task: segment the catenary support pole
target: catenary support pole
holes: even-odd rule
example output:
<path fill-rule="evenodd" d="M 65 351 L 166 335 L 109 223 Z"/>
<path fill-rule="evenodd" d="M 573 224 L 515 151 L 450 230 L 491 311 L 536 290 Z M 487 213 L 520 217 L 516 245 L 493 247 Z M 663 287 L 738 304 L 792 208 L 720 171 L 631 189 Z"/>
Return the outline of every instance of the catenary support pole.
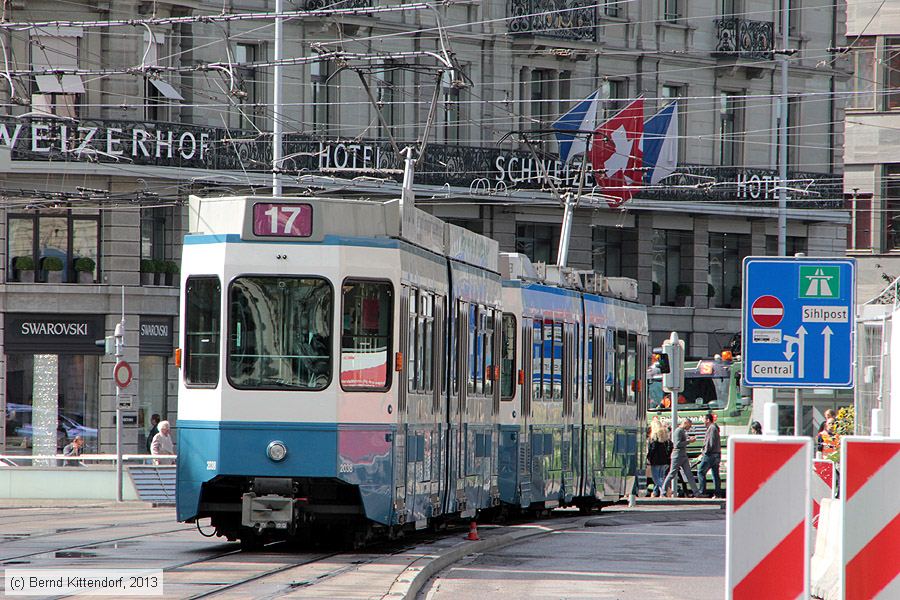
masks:
<path fill-rule="evenodd" d="M 281 111 L 282 103 L 282 67 L 280 63 L 283 57 L 283 20 L 281 16 L 283 12 L 283 0 L 275 0 L 275 28 L 273 80 L 273 108 L 272 171 L 272 196 L 280 196 L 282 192 L 280 173 L 282 165 L 282 143 L 283 131 Z"/>
<path fill-rule="evenodd" d="M 123 471 L 122 410 L 120 402 L 121 392 L 121 388 L 116 384 L 116 485 L 116 498 L 117 502 L 123 502 Z M 125 289 L 122 285 L 121 296 L 121 321 L 115 325 L 115 352 L 116 366 L 123 359 L 124 353 L 125 315 Z"/>
<path fill-rule="evenodd" d="M 798 388 L 794 388 L 794 435 L 797 436 L 804 435 L 802 428 L 802 409 L 801 390 Z"/>
<path fill-rule="evenodd" d="M 778 256 L 786 256 L 786 219 L 787 197 L 787 138 L 788 116 L 788 76 L 789 72 L 788 59 L 790 0 L 783 0 L 782 19 L 782 52 L 780 53 L 781 63 L 780 123 L 778 128 L 779 168 L 778 227 Z"/>

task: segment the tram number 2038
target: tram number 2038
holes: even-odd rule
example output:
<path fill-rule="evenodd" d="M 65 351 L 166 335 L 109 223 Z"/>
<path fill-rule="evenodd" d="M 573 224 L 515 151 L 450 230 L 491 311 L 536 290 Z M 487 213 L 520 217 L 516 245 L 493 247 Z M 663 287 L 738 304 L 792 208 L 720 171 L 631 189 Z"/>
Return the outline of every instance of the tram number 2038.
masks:
<path fill-rule="evenodd" d="M 353 465 L 354 464 L 345 462 L 340 464 L 339 468 L 339 472 L 342 473 L 352 473 L 353 471 Z"/>

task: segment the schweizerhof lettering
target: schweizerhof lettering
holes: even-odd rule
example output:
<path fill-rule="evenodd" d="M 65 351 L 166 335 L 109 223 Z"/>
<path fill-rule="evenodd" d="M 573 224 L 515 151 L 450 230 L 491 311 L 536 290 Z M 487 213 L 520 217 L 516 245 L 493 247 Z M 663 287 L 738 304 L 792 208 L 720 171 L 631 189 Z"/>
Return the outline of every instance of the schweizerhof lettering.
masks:
<path fill-rule="evenodd" d="M 49 335 L 60 336 L 88 336 L 88 323 L 34 322 L 23 322 L 21 326 L 21 331 L 22 335 L 41 335 L 45 336 Z"/>

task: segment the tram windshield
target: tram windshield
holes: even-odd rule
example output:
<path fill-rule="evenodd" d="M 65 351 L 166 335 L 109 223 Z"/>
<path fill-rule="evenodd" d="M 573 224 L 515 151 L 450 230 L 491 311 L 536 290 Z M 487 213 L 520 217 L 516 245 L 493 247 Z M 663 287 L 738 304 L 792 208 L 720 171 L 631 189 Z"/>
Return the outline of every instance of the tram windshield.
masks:
<path fill-rule="evenodd" d="M 317 278 L 281 277 L 241 277 L 234 280 L 229 295 L 229 330 L 228 377 L 234 387 L 241 388 L 298 390 L 321 390 L 329 385 L 332 369 L 332 345 L 331 340 L 333 295 L 332 288 L 326 280 Z"/>

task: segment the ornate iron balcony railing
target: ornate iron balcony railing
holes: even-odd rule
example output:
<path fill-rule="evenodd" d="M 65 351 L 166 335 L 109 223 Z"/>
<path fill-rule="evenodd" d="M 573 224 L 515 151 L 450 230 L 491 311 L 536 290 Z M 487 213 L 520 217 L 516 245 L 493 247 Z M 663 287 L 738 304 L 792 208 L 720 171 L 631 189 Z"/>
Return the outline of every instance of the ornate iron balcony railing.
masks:
<path fill-rule="evenodd" d="M 508 0 L 508 29 L 512 34 L 531 35 L 581 41 L 594 41 L 597 22 L 597 3 L 586 0 Z"/>
<path fill-rule="evenodd" d="M 724 19 L 716 20 L 717 40 L 715 55 L 724 58 L 771 59 L 774 43 L 774 22 L 755 21 L 733 17 Z"/>

